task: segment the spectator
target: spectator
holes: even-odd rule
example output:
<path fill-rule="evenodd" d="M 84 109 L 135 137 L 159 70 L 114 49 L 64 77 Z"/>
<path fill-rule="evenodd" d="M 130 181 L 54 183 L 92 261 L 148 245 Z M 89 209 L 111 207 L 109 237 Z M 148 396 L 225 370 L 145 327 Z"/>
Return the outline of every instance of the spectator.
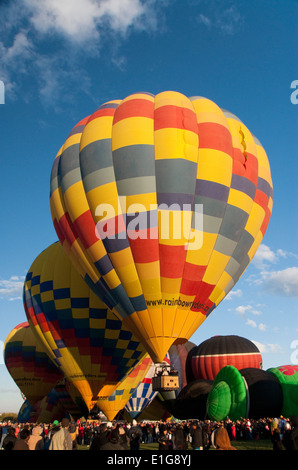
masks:
<path fill-rule="evenodd" d="M 101 450 L 109 450 L 113 451 L 117 450 L 125 450 L 125 448 L 121 444 L 119 441 L 119 432 L 117 428 L 116 428 L 111 431 L 110 440 L 101 447 Z"/>
<path fill-rule="evenodd" d="M 232 446 L 231 445 L 230 439 L 227 431 L 224 426 L 220 426 L 215 432 L 214 436 L 214 440 L 215 448 L 218 450 L 236 450 L 236 448 Z"/>
<path fill-rule="evenodd" d="M 202 429 L 201 425 L 195 422 L 192 427 L 191 432 L 190 430 L 191 440 L 191 445 L 193 450 L 203 450 L 203 436 Z"/>
<path fill-rule="evenodd" d="M 29 450 L 42 450 L 44 446 L 44 439 L 42 436 L 42 434 L 43 430 L 41 426 L 35 426 L 33 429 L 28 442 Z"/>
<path fill-rule="evenodd" d="M 130 450 L 139 450 L 142 437 L 142 431 L 136 420 L 133 420 L 132 423 L 133 426 L 129 429 L 128 434 L 128 436 L 130 440 Z"/>
<path fill-rule="evenodd" d="M 159 446 L 159 450 L 169 450 L 171 447 L 170 439 L 166 428 L 163 428 L 163 429 L 158 439 Z"/>
<path fill-rule="evenodd" d="M 3 441 L 2 448 L 5 450 L 13 450 L 14 445 L 17 440 L 17 438 L 15 434 L 15 429 L 11 427 L 12 428 L 9 428 L 7 433 L 6 436 Z"/>
<path fill-rule="evenodd" d="M 24 428 L 22 431 L 20 431 L 18 439 L 17 439 L 13 448 L 13 450 L 29 450 L 28 442 L 31 434 L 29 430 L 29 429 Z"/>
<path fill-rule="evenodd" d="M 92 441 L 90 446 L 90 450 L 100 450 L 102 446 L 109 442 L 110 430 L 107 426 L 107 423 L 102 423 L 99 428 L 99 432 L 97 436 L 94 437 Z"/>
<path fill-rule="evenodd" d="M 282 441 L 281 441 L 279 424 L 277 419 L 274 419 L 271 424 L 271 441 L 273 445 L 273 449 L 274 451 L 278 451 L 283 450 Z"/>
<path fill-rule="evenodd" d="M 124 427 L 119 424 L 116 427 L 117 430 L 118 428 L 119 436 L 119 443 L 123 446 L 124 450 L 128 450 L 129 449 L 129 445 L 130 441 L 126 431 Z"/>
<path fill-rule="evenodd" d="M 173 449 L 178 450 L 187 450 L 188 448 L 188 444 L 187 442 L 185 433 L 182 426 L 178 424 L 177 428 L 176 429 L 173 434 Z"/>
<path fill-rule="evenodd" d="M 70 425 L 69 432 L 71 436 L 73 446 L 73 450 L 77 450 L 78 449 L 77 434 L 77 428 L 75 424 L 74 423 Z"/>
<path fill-rule="evenodd" d="M 293 426 L 291 434 L 291 450 L 298 450 L 298 416 L 291 416 L 290 420 Z"/>
<path fill-rule="evenodd" d="M 73 445 L 71 437 L 69 431 L 69 423 L 70 425 L 69 419 L 65 418 L 63 418 L 61 422 L 61 426 L 60 430 L 53 435 L 51 439 L 51 444 L 50 442 L 49 450 L 71 450 L 73 449 Z"/>

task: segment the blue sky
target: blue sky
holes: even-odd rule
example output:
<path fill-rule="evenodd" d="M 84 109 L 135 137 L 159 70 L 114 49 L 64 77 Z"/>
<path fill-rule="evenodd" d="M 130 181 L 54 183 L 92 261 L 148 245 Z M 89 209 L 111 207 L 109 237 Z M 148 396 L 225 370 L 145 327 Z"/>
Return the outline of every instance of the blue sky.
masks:
<path fill-rule="evenodd" d="M 226 299 L 213 312 L 191 339 L 196 345 L 213 335 L 237 334 L 256 342 L 262 352 L 264 369 L 298 362 L 298 333 L 297 310 L 298 284 L 297 213 L 297 104 L 291 84 L 298 79 L 296 22 L 298 10 L 296 0 L 78 0 L 12 0 L 0 2 L 0 78 L 5 90 L 5 103 L 0 105 L 1 167 L 1 249 L 0 280 L 1 350 L 8 333 L 26 318 L 22 303 L 22 291 L 24 276 L 37 255 L 57 239 L 52 223 L 49 206 L 49 182 L 53 159 L 73 126 L 107 100 L 123 98 L 136 91 L 146 91 L 154 94 L 168 90 L 178 91 L 188 96 L 198 95 L 207 97 L 239 117 L 264 146 L 270 162 L 274 188 L 272 217 L 264 239 L 252 263 Z M 20 393 L 7 371 L 0 354 L 0 411 L 18 411 L 22 401 Z"/>

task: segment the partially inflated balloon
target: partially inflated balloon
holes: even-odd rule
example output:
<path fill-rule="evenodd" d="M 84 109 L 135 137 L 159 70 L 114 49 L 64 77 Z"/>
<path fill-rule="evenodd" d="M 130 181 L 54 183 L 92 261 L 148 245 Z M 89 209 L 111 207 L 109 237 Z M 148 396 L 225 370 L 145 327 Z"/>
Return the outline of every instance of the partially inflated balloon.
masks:
<path fill-rule="evenodd" d="M 63 376 L 60 370 L 54 364 L 47 353 L 47 350 L 43 346 L 41 341 L 37 339 L 30 327 L 28 322 L 23 322 L 14 328 L 7 337 L 4 346 L 4 358 L 5 364 L 11 376 L 24 395 L 31 406 L 45 397 Z"/>
<path fill-rule="evenodd" d="M 106 399 L 99 399 L 97 403 L 98 406 L 104 413 L 109 420 L 113 420 L 119 411 L 123 409 L 134 392 L 150 370 L 152 368 L 153 364 L 152 360 L 148 354 L 139 362 L 139 363 L 123 380 L 112 394 Z"/>
<path fill-rule="evenodd" d="M 157 396 L 158 392 L 153 390 L 152 385 L 152 378 L 155 372 L 155 367 L 153 362 L 150 367 L 145 376 L 139 384 L 136 389 L 131 396 L 126 405 L 125 408 L 129 413 L 132 418 L 136 419 L 154 399 Z"/>
<path fill-rule="evenodd" d="M 18 413 L 17 420 L 20 423 L 24 423 L 29 422 L 33 408 L 33 407 L 26 399 L 20 408 Z"/>
<path fill-rule="evenodd" d="M 268 159 L 261 144 L 238 118 L 206 98 L 196 97 L 188 98 L 180 93 L 168 91 L 154 96 L 148 93 L 136 93 L 124 99 L 106 102 L 93 113 L 75 126 L 57 155 L 52 170 L 50 203 L 53 222 L 60 241 L 81 275 L 103 301 L 122 319 L 124 324 L 142 341 L 154 362 L 161 362 L 172 344 L 188 340 L 207 317 L 233 287 L 249 264 L 264 236 L 272 211 L 272 184 Z"/>
<path fill-rule="evenodd" d="M 121 381 L 146 353 L 144 348 L 122 324 L 120 320 L 108 310 L 107 306 L 99 299 L 82 279 L 66 255 L 58 241 L 46 249 L 35 259 L 26 277 L 24 288 L 24 305 L 27 317 L 32 329 L 45 346 L 49 354 L 63 373 L 66 379 L 72 383 L 80 393 L 89 409 L 93 407 L 99 396 L 109 396 Z"/>
<path fill-rule="evenodd" d="M 207 402 L 207 413 L 210 418 L 216 420 L 222 420 L 228 417 L 234 421 L 242 418 L 246 418 L 260 419 L 264 417 L 275 417 L 280 415 L 282 410 L 283 398 L 282 388 L 277 378 L 269 372 L 256 368 L 246 368 L 239 370 L 232 366 L 225 366 L 218 373 L 213 383 L 212 388 L 208 395 Z"/>
<path fill-rule="evenodd" d="M 268 369 L 268 371 L 276 377 L 281 385 L 282 390 L 283 394 L 283 404 L 281 412 L 283 416 L 288 417 L 292 415 L 298 416 L 298 365 L 285 365 Z"/>
<path fill-rule="evenodd" d="M 189 419 L 195 419 L 206 420 L 206 407 L 208 395 L 212 388 L 212 381 L 210 380 L 199 379 L 191 382 L 184 387 L 182 389 L 174 402 L 174 408 L 173 413 L 175 417 L 182 420 Z"/>
<path fill-rule="evenodd" d="M 158 394 L 147 407 L 143 410 L 142 411 L 139 417 L 139 420 L 160 421 L 160 420 L 165 421 L 170 418 L 171 418 L 171 414 L 164 405 L 164 402 L 160 394 Z"/>

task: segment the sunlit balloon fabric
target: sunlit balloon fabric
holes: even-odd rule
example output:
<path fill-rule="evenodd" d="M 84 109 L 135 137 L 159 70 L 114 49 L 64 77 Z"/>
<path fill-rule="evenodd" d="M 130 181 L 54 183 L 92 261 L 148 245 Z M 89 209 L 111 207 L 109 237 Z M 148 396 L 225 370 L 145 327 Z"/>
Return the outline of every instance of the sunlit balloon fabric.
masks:
<path fill-rule="evenodd" d="M 146 347 L 154 362 L 161 362 L 172 344 L 188 340 L 201 324 L 233 287 L 249 264 L 264 236 L 272 210 L 272 183 L 269 164 L 265 151 L 259 141 L 238 118 L 208 99 L 196 96 L 189 98 L 178 92 L 166 91 L 153 96 L 149 93 L 135 93 L 123 99 L 106 102 L 75 126 L 56 156 L 52 169 L 50 202 L 53 222 L 60 241 L 81 275 L 97 294 L 123 321 L 124 325 L 136 334 Z"/>
<path fill-rule="evenodd" d="M 15 327 L 9 334 L 6 339 L 4 346 L 4 360 L 8 371 L 19 388 L 26 398 L 27 402 L 32 406 L 38 401 L 44 398 L 63 376 L 60 370 L 57 368 L 49 357 L 41 342 L 36 339 L 36 337 L 30 327 L 28 322 L 23 322 Z"/>
<path fill-rule="evenodd" d="M 142 412 L 153 400 L 157 396 L 158 392 L 154 391 L 152 387 L 152 378 L 155 373 L 155 366 L 153 362 L 152 362 L 150 367 L 145 376 L 139 384 L 136 389 L 131 396 L 126 405 L 125 408 L 129 413 L 132 418 L 137 418 Z"/>
<path fill-rule="evenodd" d="M 144 348 L 122 324 L 120 320 L 110 312 L 82 279 L 70 261 L 59 242 L 50 246 L 37 257 L 30 268 L 25 280 L 24 289 L 24 307 L 29 322 L 37 337 L 42 341 L 52 359 L 62 371 L 66 379 L 72 383 L 80 393 L 89 409 L 91 409 L 99 396 L 109 396 L 118 384 L 146 353 Z"/>
<path fill-rule="evenodd" d="M 129 374 L 123 380 L 117 387 L 115 391 L 106 399 L 102 399 L 98 400 L 97 404 L 98 406 L 109 420 L 113 420 L 119 411 L 123 409 L 132 395 L 154 365 L 148 353 Z"/>

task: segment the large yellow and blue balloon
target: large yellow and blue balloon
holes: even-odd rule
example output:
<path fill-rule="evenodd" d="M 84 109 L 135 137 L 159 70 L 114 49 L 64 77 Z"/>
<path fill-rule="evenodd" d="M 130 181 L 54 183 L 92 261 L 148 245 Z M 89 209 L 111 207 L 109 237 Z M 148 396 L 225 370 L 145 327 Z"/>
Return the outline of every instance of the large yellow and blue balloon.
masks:
<path fill-rule="evenodd" d="M 189 98 L 179 92 L 167 91 L 154 96 L 149 93 L 135 93 L 121 100 L 108 101 L 74 127 L 56 157 L 52 167 L 50 204 L 53 222 L 60 241 L 79 273 L 99 297 L 122 321 L 124 326 L 134 333 L 145 346 L 154 362 L 161 362 L 173 343 L 182 343 L 188 340 L 234 286 L 251 261 L 265 234 L 272 210 L 272 183 L 269 164 L 264 148 L 240 119 L 208 99 L 196 96 Z"/>
<path fill-rule="evenodd" d="M 77 390 L 83 398 L 88 409 L 92 409 L 99 397 L 108 397 L 123 379 L 139 362 L 147 354 L 144 347 L 96 295 L 82 279 L 68 258 L 59 242 L 51 245 L 36 257 L 27 274 L 24 285 L 24 306 L 29 324 L 36 337 L 43 345 L 49 356 L 66 378 Z M 70 391 L 70 396 L 75 395 Z"/>

